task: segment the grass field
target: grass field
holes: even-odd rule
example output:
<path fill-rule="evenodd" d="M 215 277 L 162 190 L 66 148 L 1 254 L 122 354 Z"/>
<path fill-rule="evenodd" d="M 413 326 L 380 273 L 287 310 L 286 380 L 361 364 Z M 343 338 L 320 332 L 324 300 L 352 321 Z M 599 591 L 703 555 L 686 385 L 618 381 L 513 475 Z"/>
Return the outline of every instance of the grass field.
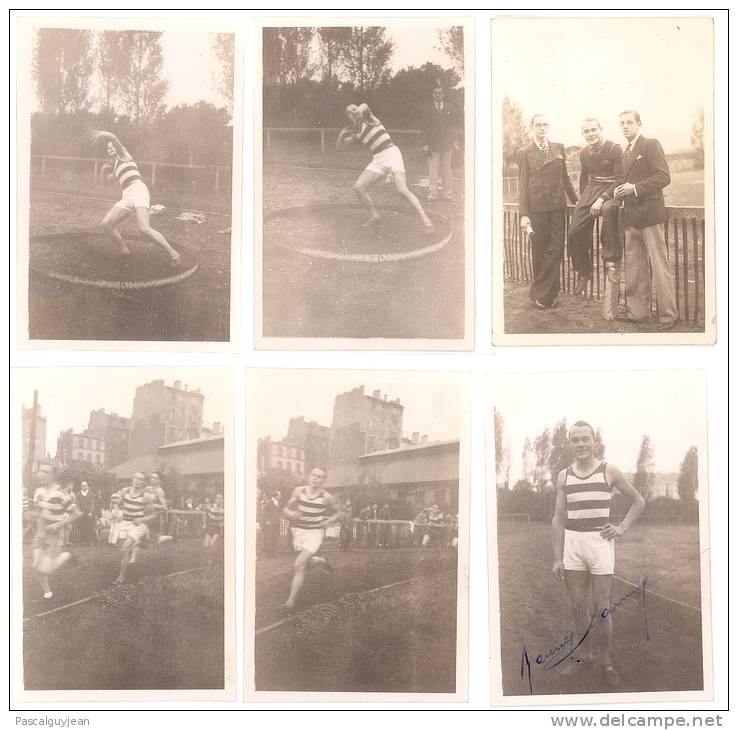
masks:
<path fill-rule="evenodd" d="M 34 339 L 227 341 L 229 337 L 230 293 L 230 233 L 221 233 L 230 227 L 230 217 L 220 213 L 207 213 L 202 225 L 173 220 L 180 211 L 171 209 L 152 219 L 152 223 L 173 245 L 184 244 L 198 255 L 200 263 L 194 275 L 181 283 L 157 289 L 138 291 L 118 291 L 91 289 L 34 276 L 29 279 L 29 338 Z M 90 194 L 69 189 L 59 192 L 32 188 L 30 202 L 30 237 L 74 231 L 99 231 L 102 218 L 117 199 L 115 192 L 107 189 Z M 139 234 L 133 221 L 127 221 L 122 230 L 123 236 Z M 151 244 L 150 256 L 159 258 L 163 255 Z M 112 246 L 101 232 L 100 245 Z M 152 204 L 159 201 L 152 196 Z"/>
<path fill-rule="evenodd" d="M 280 611 L 279 604 L 285 600 L 291 577 L 292 556 L 259 559 L 256 569 L 256 609 L 255 684 L 258 691 L 405 692 L 454 692 L 456 684 L 456 551 L 407 548 L 391 550 L 357 550 L 331 553 L 328 557 L 334 569 L 331 574 L 317 568 L 308 574 L 295 611 L 289 615 Z M 270 625 L 283 619 L 284 623 L 270 629 Z"/>
<path fill-rule="evenodd" d="M 412 185 L 427 174 L 423 158 L 416 152 L 404 151 L 409 185 L 425 207 L 448 221 L 452 230 L 451 242 L 441 250 L 422 258 L 392 263 L 361 263 L 320 260 L 265 244 L 263 262 L 263 330 L 265 336 L 286 337 L 358 337 L 456 339 L 464 337 L 464 202 L 463 171 L 457 169 L 453 202 L 441 201 L 425 204 L 425 190 Z M 357 202 L 351 186 L 370 159 L 360 150 L 322 155 L 312 146 L 277 146 L 264 159 L 264 211 L 266 215 L 278 209 L 314 205 L 348 205 L 344 222 L 348 235 L 365 234 L 360 227 L 363 217 L 353 208 Z M 410 207 L 391 187 L 379 182 L 370 191 L 376 203 L 402 209 Z M 407 244 L 407 249 L 420 247 L 425 235 L 418 220 L 417 233 Z M 331 246 L 330 234 L 326 231 L 326 245 Z M 369 241 L 367 253 L 375 253 Z"/>
<path fill-rule="evenodd" d="M 621 676 L 620 692 L 671 691 L 697 690 L 703 688 L 698 530 L 692 526 L 656 526 L 640 524 L 616 544 L 616 569 L 611 592 L 611 605 L 625 598 L 613 613 L 613 640 L 614 662 Z M 565 587 L 554 580 L 551 570 L 550 526 L 545 524 L 515 525 L 498 523 L 502 681 L 504 695 L 521 695 L 530 693 L 527 671 L 521 671 L 524 646 L 531 661 L 530 679 L 534 694 L 594 693 L 612 691 L 596 674 L 573 680 L 566 680 L 554 669 L 546 670 L 535 663 L 535 657 L 558 645 L 573 626 Z M 626 599 L 645 576 L 646 580 L 645 598 L 641 592 Z M 574 656 L 580 659 L 589 648 L 586 639 Z"/>
<path fill-rule="evenodd" d="M 104 689 L 208 689 L 224 687 L 224 639 L 223 572 L 221 566 L 207 566 L 200 540 L 180 540 L 175 543 L 142 551 L 138 562 L 130 568 L 127 583 L 121 586 L 112 586 L 119 567 L 119 552 L 112 544 L 71 548 L 78 562 L 61 568 L 50 580 L 55 595 L 47 601 L 40 597 L 40 589 L 30 570 L 30 554 L 24 557 L 24 630 L 23 635 L 24 685 L 27 690 Z M 64 606 L 91 596 L 91 600 L 69 607 Z M 38 615 L 54 609 L 61 609 L 46 615 Z"/>

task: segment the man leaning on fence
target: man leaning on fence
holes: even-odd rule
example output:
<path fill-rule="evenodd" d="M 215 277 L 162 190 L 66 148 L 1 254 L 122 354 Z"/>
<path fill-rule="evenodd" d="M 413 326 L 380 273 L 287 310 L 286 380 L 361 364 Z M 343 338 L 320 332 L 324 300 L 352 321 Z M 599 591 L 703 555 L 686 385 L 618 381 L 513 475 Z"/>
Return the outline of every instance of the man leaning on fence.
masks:
<path fill-rule="evenodd" d="M 664 228 L 667 217 L 663 191 L 671 182 L 669 167 L 661 145 L 658 140 L 640 135 L 641 119 L 638 111 L 628 110 L 620 114 L 620 127 L 627 142 L 624 157 L 624 182 L 615 189 L 615 196 L 623 202 L 622 222 L 625 230 L 626 296 L 627 310 L 618 316 L 618 320 L 640 323 L 648 321 L 651 316 L 651 289 L 655 288 L 658 306 L 658 331 L 672 330 L 678 317 L 674 283 L 664 236 Z"/>
<path fill-rule="evenodd" d="M 536 308 L 545 309 L 557 306 L 560 283 L 560 265 L 563 257 L 565 240 L 567 197 L 573 205 L 577 203 L 577 197 L 567 172 L 564 144 L 550 142 L 548 138 L 549 123 L 545 115 L 535 114 L 531 120 L 533 142 L 519 153 L 519 207 L 521 228 L 532 236 L 533 282 L 529 295 L 531 301 Z"/>
<path fill-rule="evenodd" d="M 613 283 L 618 282 L 618 270 L 622 255 L 622 243 L 619 231 L 620 202 L 614 198 L 614 191 L 623 181 L 623 152 L 619 145 L 603 138 L 602 130 L 599 120 L 589 117 L 582 122 L 582 132 L 587 144 L 580 152 L 581 170 L 579 184 L 580 198 L 572 215 L 568 233 L 568 251 L 579 278 L 573 294 L 578 295 L 584 293 L 593 276 L 593 265 L 591 256 L 593 237 L 593 222 L 601 215 L 600 250 L 606 265 L 608 279 Z"/>

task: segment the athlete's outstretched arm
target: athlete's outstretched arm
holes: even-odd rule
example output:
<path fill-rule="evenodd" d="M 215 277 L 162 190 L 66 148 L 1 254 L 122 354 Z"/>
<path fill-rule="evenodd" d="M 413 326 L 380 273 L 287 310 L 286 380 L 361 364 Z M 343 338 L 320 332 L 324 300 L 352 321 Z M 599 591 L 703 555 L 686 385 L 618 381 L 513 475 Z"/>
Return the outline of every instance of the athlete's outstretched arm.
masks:
<path fill-rule="evenodd" d="M 93 130 L 89 136 L 90 141 L 94 144 L 100 141 L 109 142 L 113 144 L 119 157 L 124 160 L 130 159 L 130 154 L 114 133 L 103 130 Z"/>
<path fill-rule="evenodd" d="M 294 520 L 300 518 L 300 512 L 296 509 L 301 491 L 301 487 L 296 487 L 293 492 L 289 500 L 283 509 L 283 515 L 289 519 Z"/>
<path fill-rule="evenodd" d="M 332 495 L 326 493 L 326 503 L 325 501 L 326 511 L 330 514 L 321 524 L 322 527 L 326 527 L 340 520 L 342 513 L 336 509 L 336 505 L 335 500 Z"/>
<path fill-rule="evenodd" d="M 566 496 L 565 491 L 566 469 L 560 471 L 557 481 L 556 490 L 556 503 L 554 515 L 552 521 L 552 547 L 554 559 L 553 566 L 553 574 L 562 581 L 564 578 L 563 553 L 564 545 L 564 534 L 566 519 Z"/>
<path fill-rule="evenodd" d="M 637 520 L 645 507 L 645 501 L 643 497 L 628 481 L 622 472 L 616 467 L 607 463 L 606 470 L 606 478 L 609 483 L 616 488 L 626 497 L 632 502 L 626 516 L 619 525 L 614 525 L 608 522 L 600 532 L 600 535 L 607 540 L 622 536 Z"/>
<path fill-rule="evenodd" d="M 339 149 L 346 147 L 354 142 L 356 139 L 354 128 L 351 126 L 345 126 L 340 132 L 337 139 L 336 144 L 336 148 Z"/>

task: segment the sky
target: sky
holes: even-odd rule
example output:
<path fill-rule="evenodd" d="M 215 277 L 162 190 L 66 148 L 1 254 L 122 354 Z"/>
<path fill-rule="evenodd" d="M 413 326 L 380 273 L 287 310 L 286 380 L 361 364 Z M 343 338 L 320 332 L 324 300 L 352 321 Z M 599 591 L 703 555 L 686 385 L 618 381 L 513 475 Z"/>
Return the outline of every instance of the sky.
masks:
<path fill-rule="evenodd" d="M 459 387 L 448 377 L 439 374 L 401 373 L 388 371 L 278 370 L 267 371 L 251 370 L 247 372 L 247 410 L 250 421 L 254 423 L 256 437 L 270 436 L 275 440 L 281 440 L 287 433 L 290 418 L 302 416 L 328 427 L 332 424 L 334 396 L 362 385 L 369 396 L 377 388 L 391 400 L 399 397 L 403 407 L 403 435 L 410 437 L 414 431 L 428 435 L 431 441 L 456 439 L 460 437 Z"/>
<path fill-rule="evenodd" d="M 526 435 L 532 440 L 547 427 L 551 428 L 565 416 L 569 425 L 578 420 L 585 420 L 595 428 L 600 427 L 606 450 L 605 459 L 626 472 L 634 471 L 642 436 L 648 433 L 655 448 L 654 458 L 656 472 L 677 472 L 687 450 L 694 445 L 699 447 L 707 435 L 701 432 L 705 420 L 706 386 L 701 373 L 688 371 L 648 372 L 631 371 L 618 373 L 532 374 L 499 376 L 492 381 L 493 400 L 504 419 L 504 444 L 511 456 L 511 481 L 521 478 L 521 455 Z"/>
<path fill-rule="evenodd" d="M 18 370 L 18 385 L 23 405 L 29 408 L 33 405 L 33 389 L 37 389 L 41 412 L 47 419 L 46 447 L 53 458 L 56 450 L 56 440 L 60 432 L 69 428 L 78 433 L 87 427 L 90 411 L 103 408 L 108 412 L 116 412 L 121 416 L 130 417 L 136 387 L 157 379 L 164 379 L 168 386 L 178 379 L 191 390 L 199 388 L 205 396 L 203 407 L 203 424 L 209 426 L 215 421 L 224 421 L 226 391 L 224 384 L 223 368 L 169 367 L 121 367 L 84 367 L 32 368 Z"/>
<path fill-rule="evenodd" d="M 639 111 L 643 122 L 642 133 L 659 139 L 667 153 L 690 147 L 691 129 L 697 107 L 712 104 L 712 26 L 709 20 L 694 18 L 608 18 L 588 19 L 495 19 L 493 26 L 493 86 L 500 99 L 507 95 L 522 108 L 526 121 L 536 113 L 546 114 L 551 124 L 550 139 L 567 145 L 582 144 L 581 121 L 591 115 L 599 119 L 607 137 L 616 141 L 623 139 L 617 125 L 620 111 L 633 108 Z"/>

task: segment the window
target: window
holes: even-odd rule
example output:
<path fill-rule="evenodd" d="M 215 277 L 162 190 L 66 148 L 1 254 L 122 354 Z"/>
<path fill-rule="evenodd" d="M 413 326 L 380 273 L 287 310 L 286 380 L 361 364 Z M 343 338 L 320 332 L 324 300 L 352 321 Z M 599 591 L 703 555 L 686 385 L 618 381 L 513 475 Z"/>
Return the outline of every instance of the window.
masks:
<path fill-rule="evenodd" d="M 304 473 L 304 466 L 303 464 L 299 464 L 299 472 L 300 474 Z"/>
<path fill-rule="evenodd" d="M 99 466 L 101 463 L 101 458 L 100 454 L 97 454 L 96 457 L 96 462 Z"/>
<path fill-rule="evenodd" d="M 291 462 L 287 462 L 286 464 L 287 468 L 288 471 L 292 472 L 292 464 Z"/>

